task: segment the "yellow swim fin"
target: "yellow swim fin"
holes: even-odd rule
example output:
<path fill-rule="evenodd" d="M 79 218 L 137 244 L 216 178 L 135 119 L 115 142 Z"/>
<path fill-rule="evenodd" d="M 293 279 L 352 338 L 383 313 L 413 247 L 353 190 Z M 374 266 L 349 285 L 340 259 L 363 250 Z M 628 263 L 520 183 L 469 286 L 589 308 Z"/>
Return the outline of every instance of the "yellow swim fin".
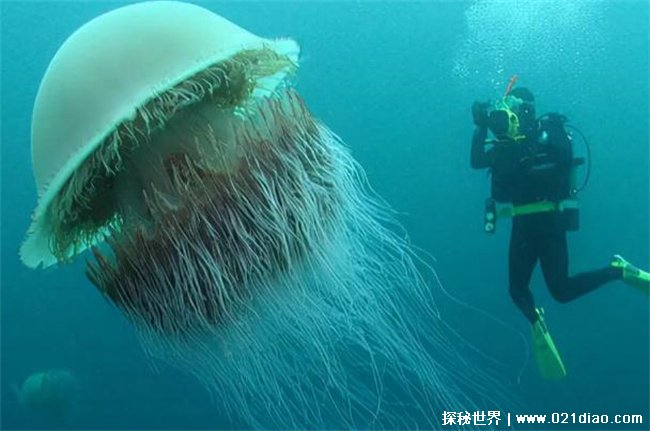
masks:
<path fill-rule="evenodd" d="M 611 266 L 619 268 L 622 268 L 623 274 L 623 281 L 627 284 L 647 294 L 650 294 L 650 273 L 641 270 L 628 262 L 620 255 L 614 255 L 611 262 Z"/>
<path fill-rule="evenodd" d="M 544 318 L 544 312 L 542 308 L 537 308 L 536 311 L 538 318 L 532 328 L 533 348 L 535 359 L 539 370 L 543 378 L 550 380 L 562 380 L 567 374 L 566 369 L 545 323 Z"/>

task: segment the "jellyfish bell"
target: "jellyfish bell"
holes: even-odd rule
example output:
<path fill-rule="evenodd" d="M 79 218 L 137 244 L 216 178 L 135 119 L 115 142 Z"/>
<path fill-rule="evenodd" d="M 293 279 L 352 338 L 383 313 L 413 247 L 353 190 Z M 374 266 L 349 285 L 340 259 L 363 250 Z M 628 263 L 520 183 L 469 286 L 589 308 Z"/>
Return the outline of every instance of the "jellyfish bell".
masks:
<path fill-rule="evenodd" d="M 440 409 L 467 408 L 471 403 L 461 389 L 482 379 L 480 373 L 454 368 L 459 358 L 444 330 L 424 276 L 417 270 L 411 246 L 392 230 L 392 213 L 368 189 L 363 172 L 334 132 L 314 118 L 290 82 L 298 63 L 298 46 L 294 41 L 262 39 L 200 6 L 170 1 L 142 2 L 111 11 L 87 23 L 66 40 L 49 65 L 36 97 L 32 129 L 32 162 L 40 198 L 27 239 L 20 252 L 24 263 L 33 267 L 68 261 L 90 247 L 93 256 L 86 267 L 89 280 L 133 322 L 146 352 L 198 377 L 218 398 L 227 411 L 250 426 L 275 427 L 373 426 L 414 427 L 439 423 Z"/>
<path fill-rule="evenodd" d="M 96 208 L 94 221 L 86 214 L 79 214 L 82 202 L 75 206 L 80 196 L 87 197 L 89 184 L 101 169 L 112 175 L 120 163 L 120 146 L 137 139 L 135 134 L 146 134 L 162 126 L 176 112 L 207 95 L 223 106 L 240 104 L 245 92 L 254 90 L 257 95 L 273 91 L 297 61 L 298 47 L 292 40 L 269 41 L 257 37 L 215 14 L 206 13 L 205 9 L 188 4 L 161 1 L 137 4 L 109 12 L 85 24 L 64 42 L 51 62 L 42 80 L 35 102 L 32 121 L 32 164 L 39 195 L 39 201 L 28 238 L 21 250 L 22 259 L 29 266 L 47 266 L 72 257 L 101 238 L 103 222 Z M 70 219 L 85 217 L 84 226 L 71 233 L 61 232 L 74 223 Z M 232 60 L 222 68 L 217 66 L 225 60 Z M 90 166 L 89 162 L 101 163 L 105 166 Z M 197 83 L 209 76 L 204 86 Z"/>
<path fill-rule="evenodd" d="M 52 425 L 65 425 L 66 422 L 76 400 L 78 388 L 76 380 L 72 373 L 66 370 L 51 369 L 46 371 L 31 374 L 16 391 L 19 402 L 26 410 L 36 415 L 38 419 Z"/>

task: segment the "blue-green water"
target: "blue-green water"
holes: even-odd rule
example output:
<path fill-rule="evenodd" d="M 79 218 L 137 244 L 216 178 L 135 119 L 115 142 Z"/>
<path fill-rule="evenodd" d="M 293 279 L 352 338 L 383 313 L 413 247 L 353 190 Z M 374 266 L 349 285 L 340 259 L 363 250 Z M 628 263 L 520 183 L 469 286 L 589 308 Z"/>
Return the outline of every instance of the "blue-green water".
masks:
<path fill-rule="evenodd" d="M 301 44 L 303 57 L 296 84 L 313 113 L 342 137 L 367 172 L 376 190 L 398 211 L 415 244 L 436 256 L 435 269 L 451 295 L 501 320 L 505 326 L 439 294 L 443 317 L 495 362 L 513 396 L 524 406 L 519 413 L 555 413 L 642 414 L 644 423 L 636 426 L 555 424 L 547 429 L 649 429 L 649 299 L 618 281 L 565 306 L 553 302 L 537 272 L 531 283 L 537 302 L 545 307 L 548 322 L 570 373 L 563 382 L 543 382 L 528 354 L 529 327 L 508 297 L 506 267 L 509 221 L 500 224 L 494 237 L 482 233 L 483 203 L 489 192 L 487 175 L 469 168 L 472 100 L 499 97 L 512 73 L 537 94 L 538 112 L 561 111 L 586 134 L 592 149 L 592 177 L 581 196 L 581 230 L 569 235 L 572 272 L 604 266 L 615 252 L 642 266 L 650 266 L 648 56 L 648 3 L 643 1 L 613 2 L 512 2 L 306 2 L 213 2 L 199 3 L 263 37 L 290 36 Z M 81 398 L 69 428 L 140 429 L 230 428 L 242 425 L 229 422 L 195 381 L 166 366 L 152 371 L 129 323 L 83 278 L 83 259 L 58 268 L 34 271 L 23 266 L 16 255 L 37 198 L 30 163 L 30 116 L 37 87 L 50 59 L 67 36 L 86 21 L 126 2 L 1 2 L 2 35 L 2 337 L 1 428 L 27 429 L 42 425 L 19 406 L 13 388 L 35 371 L 51 368 L 71 369 L 80 381 Z"/>

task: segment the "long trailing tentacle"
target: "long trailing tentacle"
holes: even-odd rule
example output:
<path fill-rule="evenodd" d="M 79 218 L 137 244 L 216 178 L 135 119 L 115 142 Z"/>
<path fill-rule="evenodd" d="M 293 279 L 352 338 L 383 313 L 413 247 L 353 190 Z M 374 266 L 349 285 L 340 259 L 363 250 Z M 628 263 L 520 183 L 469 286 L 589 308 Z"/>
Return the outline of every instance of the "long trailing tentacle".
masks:
<path fill-rule="evenodd" d="M 211 164 L 222 156 L 222 132 L 203 126 L 198 134 L 199 151 L 195 155 L 177 154 L 163 162 L 172 186 L 163 191 L 153 186 L 142 193 L 154 227 L 114 231 L 110 242 L 112 257 L 95 248 L 96 262 L 89 265 L 88 276 L 135 323 L 146 351 L 198 377 L 233 415 L 239 415 L 250 426 L 322 426 L 333 414 L 340 427 L 436 427 L 442 410 L 468 410 L 474 403 L 466 393 L 477 393 L 486 400 L 491 397 L 481 389 L 495 383 L 465 362 L 451 342 L 431 296 L 430 285 L 416 266 L 408 240 L 399 236 L 390 210 L 368 190 L 366 177 L 335 134 L 313 119 L 296 92 L 288 90 L 245 111 L 232 132 L 241 157 L 235 169 L 216 172 Z"/>

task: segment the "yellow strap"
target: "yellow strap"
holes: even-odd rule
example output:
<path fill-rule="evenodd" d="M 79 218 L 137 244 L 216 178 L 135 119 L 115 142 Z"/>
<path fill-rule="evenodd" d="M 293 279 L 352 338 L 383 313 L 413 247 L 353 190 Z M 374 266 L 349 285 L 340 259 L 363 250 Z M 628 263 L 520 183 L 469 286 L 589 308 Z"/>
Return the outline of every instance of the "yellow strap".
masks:
<path fill-rule="evenodd" d="M 508 206 L 499 208 L 497 212 L 497 217 L 512 217 L 554 211 L 564 211 L 565 209 L 576 208 L 578 207 L 577 200 L 565 200 L 558 203 L 550 201 L 541 201 L 523 205 L 515 206 Z"/>

